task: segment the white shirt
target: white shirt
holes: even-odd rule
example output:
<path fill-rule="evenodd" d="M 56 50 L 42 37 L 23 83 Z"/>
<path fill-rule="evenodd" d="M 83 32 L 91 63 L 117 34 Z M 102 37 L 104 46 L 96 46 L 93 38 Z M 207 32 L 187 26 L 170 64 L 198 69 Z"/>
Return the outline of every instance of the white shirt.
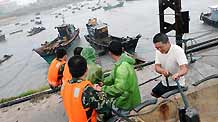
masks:
<path fill-rule="evenodd" d="M 179 66 L 181 65 L 188 64 L 188 62 L 185 54 L 183 49 L 180 47 L 176 45 L 171 44 L 171 46 L 167 54 L 163 54 L 159 51 L 157 49 L 155 59 L 155 64 L 161 64 L 161 67 L 167 70 L 168 70 L 171 75 L 168 78 L 169 86 L 175 86 L 177 85 L 175 81 L 172 79 L 172 75 L 178 72 L 179 70 Z M 183 75 L 181 78 L 180 76 L 179 82 L 181 86 L 185 86 L 185 78 Z M 166 80 L 165 76 L 162 75 L 162 84 L 165 86 L 167 86 Z"/>

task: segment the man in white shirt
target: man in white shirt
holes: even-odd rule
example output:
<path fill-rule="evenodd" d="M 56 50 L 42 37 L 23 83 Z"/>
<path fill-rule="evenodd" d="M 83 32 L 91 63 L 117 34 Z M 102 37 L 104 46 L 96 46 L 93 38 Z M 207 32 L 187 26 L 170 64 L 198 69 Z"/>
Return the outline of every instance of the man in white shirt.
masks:
<path fill-rule="evenodd" d="M 188 72 L 188 65 L 187 67 L 188 62 L 185 54 L 183 49 L 180 47 L 176 45 L 170 44 L 169 40 L 166 34 L 159 33 L 154 36 L 153 41 L 154 45 L 156 49 L 155 64 L 155 71 L 161 74 L 162 74 L 162 81 L 152 89 L 152 91 L 151 95 L 158 98 L 159 97 L 165 93 L 167 92 L 178 88 L 176 83 L 175 80 L 179 80 L 179 82 L 181 86 L 185 86 L 185 79 L 184 75 Z"/>

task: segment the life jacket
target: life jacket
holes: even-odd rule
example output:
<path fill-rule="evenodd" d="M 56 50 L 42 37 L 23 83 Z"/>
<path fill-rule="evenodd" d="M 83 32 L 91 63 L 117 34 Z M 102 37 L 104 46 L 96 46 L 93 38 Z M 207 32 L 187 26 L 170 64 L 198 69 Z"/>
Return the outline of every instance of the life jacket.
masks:
<path fill-rule="evenodd" d="M 55 58 L 52 62 L 49 67 L 48 74 L 48 80 L 49 84 L 53 86 L 54 87 L 58 86 L 62 84 L 62 81 L 63 71 L 61 71 L 61 70 L 65 64 L 67 62 L 63 60 L 58 60 Z"/>
<path fill-rule="evenodd" d="M 64 83 L 71 80 L 72 78 L 72 76 L 69 70 L 69 67 L 67 63 L 66 63 L 64 68 L 62 82 L 63 80 L 63 84 Z"/>
<path fill-rule="evenodd" d="M 82 102 L 82 95 L 85 87 L 88 85 L 92 87 L 93 86 L 91 82 L 89 81 L 83 81 L 79 83 L 71 83 L 68 81 L 69 82 L 65 82 L 64 86 L 62 86 L 61 95 L 62 95 L 64 107 L 66 112 L 69 119 L 69 122 L 97 122 L 96 116 L 96 112 L 95 110 L 88 107 L 89 108 L 84 108 Z M 91 113 L 90 114 L 88 117 L 87 112 Z"/>

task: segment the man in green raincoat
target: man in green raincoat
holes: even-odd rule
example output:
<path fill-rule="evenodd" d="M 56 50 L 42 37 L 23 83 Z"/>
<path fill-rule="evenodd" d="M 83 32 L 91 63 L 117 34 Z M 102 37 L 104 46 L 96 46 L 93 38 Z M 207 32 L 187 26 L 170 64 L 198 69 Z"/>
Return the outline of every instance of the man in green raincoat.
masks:
<path fill-rule="evenodd" d="M 110 76 L 106 77 L 103 82 L 105 84 L 100 89 L 107 94 L 107 96 L 115 99 L 115 103 L 114 105 L 119 109 L 117 110 L 122 110 L 126 111 L 130 110 L 139 104 L 140 104 L 141 100 L 140 93 L 137 81 L 137 76 L 135 71 L 133 65 L 135 62 L 136 61 L 132 58 L 126 55 L 122 50 L 122 46 L 120 42 L 111 42 L 109 46 L 109 53 L 112 58 L 117 62 L 115 63 L 111 73 Z"/>
<path fill-rule="evenodd" d="M 88 73 L 86 79 L 90 81 L 94 84 L 97 84 L 98 82 L 102 82 L 103 79 L 102 76 L 103 75 L 101 66 L 97 64 L 96 63 L 96 57 L 95 50 L 93 48 L 89 47 L 85 48 L 84 48 L 81 53 L 81 57 L 82 56 L 87 60 L 88 68 Z"/>

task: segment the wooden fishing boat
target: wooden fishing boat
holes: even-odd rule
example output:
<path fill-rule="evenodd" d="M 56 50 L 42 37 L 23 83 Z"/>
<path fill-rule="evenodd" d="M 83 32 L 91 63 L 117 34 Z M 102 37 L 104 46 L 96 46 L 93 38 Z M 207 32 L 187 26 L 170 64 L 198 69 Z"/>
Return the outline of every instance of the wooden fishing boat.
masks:
<path fill-rule="evenodd" d="M 1 64 L 13 56 L 11 53 L 11 55 L 7 55 L 7 54 L 3 56 L 1 60 L 0 58 L 0 64 Z"/>
<path fill-rule="evenodd" d="M 21 30 L 17 30 L 9 33 L 9 35 L 11 35 L 21 32 L 23 32 L 23 29 L 19 29 Z"/>
<path fill-rule="evenodd" d="M 2 31 L 0 29 L 0 41 L 5 40 L 5 34 L 2 34 Z"/>
<path fill-rule="evenodd" d="M 108 34 L 108 28 L 106 23 L 99 23 L 96 18 L 91 18 L 93 19 L 89 19 L 88 23 L 86 25 L 88 31 L 88 35 L 85 35 L 85 39 L 89 42 L 91 46 L 97 50 L 101 50 L 102 52 L 98 54 L 103 55 L 108 51 L 108 47 L 111 41 L 117 41 L 121 42 L 124 48 L 124 50 L 128 52 L 129 53 L 134 53 L 139 39 L 142 36 L 139 34 L 134 37 L 128 37 L 130 36 L 124 37 L 119 37 L 113 36 Z"/>
<path fill-rule="evenodd" d="M 124 1 L 118 1 L 117 3 L 113 5 L 109 3 L 106 3 L 106 6 L 103 6 L 103 9 L 106 11 L 114 8 L 121 7 L 124 5 Z"/>
<path fill-rule="evenodd" d="M 208 13 L 201 13 L 200 17 L 200 21 L 201 20 L 205 23 L 212 26 L 217 27 L 218 27 L 218 5 L 214 6 L 210 6 L 209 9 L 212 11 Z"/>
<path fill-rule="evenodd" d="M 94 6 L 90 8 L 92 12 L 93 11 L 94 11 L 102 8 L 103 7 L 99 5 L 95 5 L 97 6 Z"/>
<path fill-rule="evenodd" d="M 63 24 L 60 26 L 56 27 L 59 33 L 58 37 L 54 39 L 54 40 L 50 42 L 46 42 L 43 44 L 41 44 L 41 47 L 32 50 L 35 51 L 37 53 L 50 64 L 51 62 L 55 57 L 55 50 L 59 48 L 62 48 L 67 49 L 71 46 L 72 42 L 78 38 L 79 36 L 79 29 L 77 28 L 75 28 L 75 26 L 71 24 Z"/>
<path fill-rule="evenodd" d="M 27 32 L 30 33 L 26 36 L 32 36 L 36 34 L 41 32 L 42 31 L 46 29 L 45 27 L 33 27 L 33 29 L 32 27 L 30 31 Z"/>

